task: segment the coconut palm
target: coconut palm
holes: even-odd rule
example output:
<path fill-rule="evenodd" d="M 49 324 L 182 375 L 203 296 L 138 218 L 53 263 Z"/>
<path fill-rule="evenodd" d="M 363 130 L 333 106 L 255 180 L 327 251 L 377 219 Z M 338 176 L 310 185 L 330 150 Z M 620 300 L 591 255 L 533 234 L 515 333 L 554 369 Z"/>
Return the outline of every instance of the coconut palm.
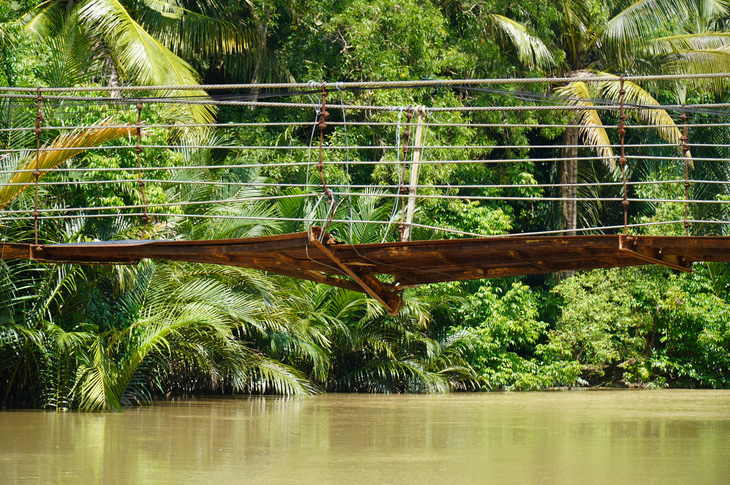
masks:
<path fill-rule="evenodd" d="M 37 35 L 42 42 L 61 37 L 69 47 L 79 43 L 87 45 L 86 60 L 97 66 L 102 65 L 110 86 L 126 83 L 147 86 L 183 86 L 200 85 L 201 77 L 188 61 L 202 60 L 213 54 L 243 54 L 252 42 L 252 36 L 247 29 L 223 20 L 225 15 L 218 3 L 213 0 L 199 2 L 170 0 L 146 0 L 139 2 L 124 0 L 45 0 L 23 18 L 25 28 Z M 213 112 L 206 106 L 198 105 L 187 108 L 198 122 L 210 122 Z M 200 90 L 185 93 L 193 97 L 204 95 Z"/>
<path fill-rule="evenodd" d="M 589 145 L 604 147 L 611 144 L 595 107 L 597 98 L 618 101 L 620 88 L 617 82 L 607 80 L 619 74 L 726 72 L 730 67 L 730 35 L 720 28 L 718 20 L 727 14 L 727 1 L 719 0 L 560 0 L 558 5 L 559 17 L 549 38 L 540 38 L 532 33 L 528 27 L 503 15 L 487 14 L 488 18 L 516 49 L 519 60 L 528 67 L 559 76 L 572 77 L 594 76 L 606 80 L 595 83 L 573 82 L 557 90 L 559 96 L 567 98 L 569 103 L 587 107 L 576 114 L 576 121 L 582 128 L 566 128 L 563 140 L 561 178 L 562 184 L 576 184 L 578 171 L 577 155 L 579 135 Z M 665 111 L 658 109 L 643 109 L 633 114 L 650 123 L 670 126 L 659 129 L 659 135 L 676 145 L 681 135 Z M 624 83 L 626 102 L 649 106 L 659 104 L 645 89 L 635 83 Z M 576 201 L 565 201 L 562 210 L 562 227 L 570 232 L 577 227 Z M 614 158 L 610 148 L 597 148 L 599 156 L 610 164 Z M 563 198 L 576 199 L 575 186 L 563 188 Z M 563 52 L 560 62 L 554 52 Z"/>

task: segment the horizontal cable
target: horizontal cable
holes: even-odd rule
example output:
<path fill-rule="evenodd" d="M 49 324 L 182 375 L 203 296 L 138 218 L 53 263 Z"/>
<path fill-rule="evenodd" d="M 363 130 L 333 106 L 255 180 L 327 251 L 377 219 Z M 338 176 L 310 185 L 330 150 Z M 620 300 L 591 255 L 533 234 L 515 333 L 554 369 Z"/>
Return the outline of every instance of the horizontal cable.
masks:
<path fill-rule="evenodd" d="M 570 128 L 591 129 L 596 128 L 617 129 L 618 125 L 609 124 L 593 125 L 571 124 L 546 124 L 532 123 L 528 124 L 512 123 L 461 123 L 433 122 L 429 121 L 422 124 L 426 128 L 438 127 L 473 128 L 530 128 L 534 129 L 549 128 Z M 293 121 L 285 122 L 196 123 L 176 124 L 163 124 L 141 123 L 144 129 L 166 128 L 170 129 L 193 128 L 221 128 L 264 127 L 316 126 L 318 122 L 312 121 Z M 730 127 L 730 123 L 693 123 L 664 125 L 666 124 L 638 125 L 625 124 L 625 129 L 644 129 L 677 128 L 682 125 L 691 128 L 716 127 Z M 44 126 L 43 130 L 62 131 L 84 130 L 106 128 L 114 129 L 121 128 L 136 128 L 137 124 L 105 124 L 97 125 Z M 409 123 L 367 121 L 365 122 L 348 122 L 328 121 L 327 126 L 339 126 L 390 127 L 405 126 Z M 35 127 L 16 127 L 12 128 L 0 128 L 0 132 L 13 132 L 34 131 Z"/>
<path fill-rule="evenodd" d="M 553 145 L 478 145 L 410 145 L 409 149 L 433 150 L 470 149 L 490 150 L 499 149 L 545 149 L 586 148 L 593 149 L 600 148 L 619 148 L 621 144 L 599 145 L 586 145 L 582 144 L 570 145 L 557 144 Z M 240 150 L 312 150 L 312 147 L 299 145 L 173 145 L 141 144 L 142 149 L 217 149 Z M 403 148 L 396 145 L 323 145 L 322 149 L 327 151 L 346 150 L 393 150 Z M 129 150 L 136 146 L 124 145 L 110 146 L 62 147 L 40 147 L 40 152 L 104 150 L 116 149 Z M 657 143 L 653 144 L 625 144 L 624 148 L 661 147 L 679 148 L 678 144 Z M 10 153 L 28 151 L 35 151 L 35 149 L 21 148 L 14 149 L 0 149 L 0 153 Z"/>
<path fill-rule="evenodd" d="M 484 106 L 452 106 L 424 107 L 425 112 L 429 113 L 452 112 L 519 112 L 542 111 L 620 111 L 620 107 L 617 103 L 592 105 L 588 106 L 578 104 L 570 104 L 570 100 L 565 100 L 566 104 L 546 105 Z M 141 101 L 147 105 L 160 104 L 220 106 L 235 106 L 316 110 L 319 105 L 311 103 L 281 102 L 217 100 L 211 99 L 154 98 L 146 98 Z M 327 109 L 350 110 L 359 110 L 375 112 L 394 112 L 403 110 L 404 106 L 359 105 L 333 104 L 327 105 Z M 687 111 L 689 107 L 681 105 L 640 105 L 627 103 L 623 106 L 623 110 L 644 110 Z M 110 103 L 109 97 L 53 96 L 44 96 L 43 100 L 51 100 L 76 101 L 88 103 Z M 710 104 L 692 104 L 692 109 L 696 110 L 700 108 L 707 109 L 711 108 L 720 109 L 730 108 L 730 103 L 714 103 Z M 0 94 L 0 99 L 7 98 L 19 98 L 36 99 L 35 96 Z M 139 99 L 123 98 L 117 102 L 137 105 Z M 552 101 L 559 102 L 560 98 L 553 98 Z"/>
<path fill-rule="evenodd" d="M 479 185 L 463 184 L 422 184 L 386 185 L 346 184 L 335 184 L 329 183 L 327 187 L 336 188 L 363 189 L 376 189 L 383 190 L 392 189 L 396 190 L 403 187 L 414 188 L 447 189 L 499 189 L 522 188 L 544 188 L 622 186 L 622 182 L 599 182 L 589 183 L 574 183 L 559 184 L 555 183 L 539 184 L 483 184 Z M 155 179 L 141 179 L 146 183 L 184 185 L 226 186 L 276 188 L 307 188 L 311 187 L 322 188 L 320 184 L 286 183 L 260 182 L 198 181 L 186 181 Z M 650 185 L 659 185 L 690 182 L 697 184 L 728 184 L 728 181 L 706 180 L 691 180 L 678 179 L 676 180 L 634 181 L 627 181 L 627 185 L 633 186 Z M 136 179 L 123 180 L 136 182 Z M 9 184 L 12 185 L 28 185 L 24 184 Z M 40 181 L 38 185 L 44 185 Z M 52 182 L 48 185 L 57 184 Z"/>
<path fill-rule="evenodd" d="M 321 193 L 305 193 L 273 196 L 260 196 L 232 199 L 224 199 L 208 201 L 191 201 L 126 205 L 103 207 L 81 207 L 37 209 L 38 214 L 49 214 L 63 212 L 114 211 L 140 209 L 150 209 L 172 207 L 184 207 L 223 204 L 233 204 L 263 201 L 275 201 L 285 199 L 321 197 Z M 574 197 L 514 196 L 473 196 L 417 194 L 416 195 L 383 193 L 377 194 L 372 194 L 356 192 L 333 192 L 332 196 L 349 197 L 371 197 L 387 199 L 405 199 L 412 197 L 418 200 L 438 199 L 471 201 L 550 201 L 619 202 L 624 199 L 620 197 Z M 730 200 L 700 199 L 632 198 L 628 198 L 628 202 L 694 204 L 699 205 L 703 204 L 720 205 L 730 204 Z M 22 214 L 32 212 L 32 209 L 0 210 L 0 214 Z"/>
<path fill-rule="evenodd" d="M 672 221 L 665 221 L 642 223 L 637 223 L 625 225 L 599 226 L 573 229 L 569 230 L 562 229 L 558 230 L 540 231 L 529 232 L 514 234 L 510 234 L 507 236 L 533 236 L 557 234 L 561 234 L 567 232 L 586 232 L 610 230 L 622 230 L 625 228 L 636 228 L 656 226 L 662 226 L 676 224 L 683 224 L 687 222 L 695 224 L 695 223 L 730 224 L 730 221 L 716 221 L 694 220 L 674 220 Z"/>
<path fill-rule="evenodd" d="M 39 181 L 37 186 L 53 186 L 94 185 L 136 183 L 141 181 L 147 184 L 205 186 L 221 186 L 267 188 L 310 188 L 321 189 L 321 185 L 317 184 L 260 182 L 199 181 L 195 180 L 153 179 L 146 178 L 140 179 L 128 179 L 88 180 L 60 181 Z M 539 184 L 485 184 L 481 185 L 459 184 L 446 184 L 388 185 L 342 184 L 327 184 L 332 188 L 397 190 L 403 187 L 422 189 L 503 189 L 580 187 L 615 187 L 622 186 L 622 182 L 595 182 L 593 183 L 575 183 L 559 184 L 555 183 Z M 714 180 L 678 180 L 634 181 L 627 181 L 627 186 L 682 184 L 686 182 L 694 184 L 716 184 L 721 185 L 730 184 L 730 181 Z M 3 186 L 30 186 L 30 182 L 18 182 L 16 183 L 2 183 Z M 370 195 L 377 196 L 377 193 L 362 193 L 361 195 Z"/>
<path fill-rule="evenodd" d="M 335 219 L 328 221 L 322 218 L 285 218 L 242 216 L 224 216 L 193 214 L 153 214 L 152 217 L 168 217 L 176 219 L 209 219 L 284 222 L 299 222 L 310 223 L 321 222 L 384 225 L 391 225 L 392 221 L 350 220 Z M 680 225 L 686 222 L 693 224 L 705 224 L 728 225 L 730 221 L 702 220 L 679 220 L 630 224 L 626 225 L 601 226 L 577 228 L 569 231 L 578 233 L 591 232 L 600 232 L 608 230 L 621 230 L 625 228 L 635 228 L 671 225 L 675 224 Z M 566 230 L 554 230 L 519 233 L 512 233 L 496 235 L 490 235 L 428 225 L 412 223 L 410 227 L 414 227 L 472 237 L 491 238 L 499 238 L 519 236 L 535 236 L 564 234 Z M 39 216 L 40 220 L 48 221 L 57 220 L 78 219 L 78 215 L 54 216 Z M 86 219 L 120 217 L 120 214 L 90 214 L 81 216 Z M 0 220 L 33 220 L 33 217 L 3 218 L 0 212 Z M 124 214 L 128 217 L 142 217 L 144 213 Z"/>
<path fill-rule="evenodd" d="M 419 199 L 446 199 L 472 201 L 485 200 L 518 201 L 573 201 L 596 202 L 618 202 L 624 199 L 621 197 L 571 197 L 527 196 L 508 196 L 504 195 L 492 196 L 463 195 L 427 194 L 417 194 L 413 195 L 405 194 L 394 194 L 385 193 L 377 195 L 378 197 L 387 198 L 406 199 L 412 197 Z M 730 204 L 730 200 L 702 199 L 674 199 L 652 198 L 630 198 L 626 199 L 630 202 L 682 203 L 701 204 Z M 334 195 L 347 196 L 357 196 L 368 195 L 357 192 L 335 192 Z"/>
<path fill-rule="evenodd" d="M 617 83 L 622 80 L 632 82 L 655 81 L 701 80 L 730 78 L 730 73 L 699 73 L 695 74 L 655 75 L 639 76 L 635 75 L 613 76 L 595 76 L 516 78 L 464 79 L 438 79 L 394 81 L 331 82 L 297 83 L 262 83 L 203 85 L 125 86 L 85 87 L 54 87 L 42 88 L 42 92 L 105 92 L 118 91 L 122 92 L 135 91 L 181 91 L 192 90 L 197 91 L 273 89 L 313 89 L 322 87 L 332 90 L 342 90 L 352 88 L 358 88 L 379 87 L 383 88 L 448 87 L 489 85 L 536 84 L 562 84 L 575 82 L 596 83 Z M 36 93 L 37 88 L 11 87 L 3 87 L 1 91 Z M 120 98 L 109 98 L 114 102 Z"/>
<path fill-rule="evenodd" d="M 584 161 L 604 161 L 604 157 L 596 155 L 588 157 L 560 157 L 517 159 L 491 159 L 469 160 L 434 160 L 418 162 L 422 166 L 434 165 L 491 164 L 514 163 L 537 163 L 546 162 L 553 163 L 567 160 Z M 240 165 L 179 166 L 159 167 L 142 167 L 143 172 L 167 171 L 239 169 L 244 169 L 284 167 L 315 167 L 317 162 L 273 162 L 271 163 L 259 163 Z M 66 173 L 81 172 L 85 173 L 106 172 L 137 172 L 137 167 L 129 167 L 109 168 L 105 167 L 93 168 L 77 168 L 57 167 L 52 169 L 42 170 L 42 174 L 51 173 Z M 352 162 L 354 161 L 333 160 L 324 162 L 328 165 L 335 165 L 339 166 L 368 165 L 398 166 L 411 164 L 411 161 L 385 160 L 375 161 L 371 160 Z M 680 162 L 684 160 L 681 156 L 627 156 L 626 159 L 656 159 L 676 161 Z M 35 169 L 18 169 L 16 170 L 0 170 L 0 174 L 32 173 Z M 725 162 L 729 159 L 692 157 L 693 161 Z M 612 159 L 617 160 L 618 156 L 613 155 Z"/>
<path fill-rule="evenodd" d="M 151 208 L 178 207 L 199 206 L 221 204 L 230 204 L 263 201 L 272 201 L 288 199 L 318 197 L 322 194 L 312 193 L 305 193 L 301 194 L 280 195 L 272 196 L 256 196 L 238 199 L 226 199 L 202 201 L 187 201 L 163 203 L 151 203 L 145 204 L 125 205 L 102 207 L 75 207 L 63 208 L 37 209 L 38 214 L 46 214 L 58 212 L 85 212 L 90 211 L 119 210 L 125 210 Z M 13 213 L 25 213 L 31 211 L 29 210 L 16 210 L 0 211 L 0 213 L 10 214 Z"/>
<path fill-rule="evenodd" d="M 263 163 L 228 165 L 182 166 L 158 167 L 144 167 L 143 171 L 147 172 L 156 171 L 200 170 L 245 169 L 275 167 L 293 167 L 316 166 L 317 162 L 274 162 L 270 163 Z M 512 159 L 453 160 L 436 160 L 419 162 L 419 165 L 470 164 L 505 163 L 544 162 L 558 162 L 566 159 L 551 156 L 550 158 Z M 117 171 L 121 172 L 130 171 L 137 171 L 137 167 L 107 168 L 75 168 L 58 167 L 43 171 L 43 173 L 60 173 L 82 172 L 87 173 Z M 336 160 L 325 162 L 329 165 L 399 165 L 411 163 L 396 160 L 384 161 L 376 161 L 370 160 L 353 162 L 349 161 Z M 599 155 L 590 157 L 571 157 L 567 159 L 581 161 L 593 161 L 604 160 Z M 0 174 L 27 173 L 32 173 L 34 169 L 20 169 L 16 170 L 0 170 Z M 692 160 L 701 160 L 696 157 Z"/>

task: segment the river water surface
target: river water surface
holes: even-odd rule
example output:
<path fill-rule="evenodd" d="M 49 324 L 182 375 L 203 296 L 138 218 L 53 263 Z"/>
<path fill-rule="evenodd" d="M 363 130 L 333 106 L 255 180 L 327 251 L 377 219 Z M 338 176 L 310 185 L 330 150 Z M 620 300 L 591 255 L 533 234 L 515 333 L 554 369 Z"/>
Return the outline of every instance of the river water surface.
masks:
<path fill-rule="evenodd" d="M 146 484 L 151 483 L 208 483 L 220 485 L 236 483 L 397 484 L 497 483 L 664 484 L 730 484 L 730 391 L 655 391 L 582 391 L 539 393 L 505 393 L 433 395 L 326 395 L 308 398 L 224 398 L 185 400 L 129 409 L 123 414 L 19 412 L 0 412 L 0 483 Z"/>

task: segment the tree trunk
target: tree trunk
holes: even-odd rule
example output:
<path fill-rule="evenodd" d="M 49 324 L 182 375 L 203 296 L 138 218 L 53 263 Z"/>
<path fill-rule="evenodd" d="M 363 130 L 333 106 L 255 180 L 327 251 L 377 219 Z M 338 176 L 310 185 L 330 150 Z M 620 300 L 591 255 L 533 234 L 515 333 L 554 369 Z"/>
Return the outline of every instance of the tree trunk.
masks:
<path fill-rule="evenodd" d="M 561 205 L 561 227 L 564 235 L 575 235 L 577 226 L 577 188 L 575 185 L 578 181 L 578 162 L 577 158 L 578 152 L 579 129 L 576 127 L 568 127 L 565 132 L 563 139 L 564 148 L 562 148 L 561 153 L 562 158 L 561 165 L 561 184 L 563 184 L 561 195 L 563 199 Z M 572 124 L 576 123 L 575 119 Z"/>
<path fill-rule="evenodd" d="M 106 62 L 106 67 L 108 75 L 107 80 L 107 86 L 115 88 L 119 87 L 119 75 L 113 60 L 110 55 Z M 110 91 L 110 97 L 116 99 L 121 97 L 121 90 L 114 89 Z"/>
<path fill-rule="evenodd" d="M 269 14 L 268 9 L 265 9 L 263 16 L 259 16 L 252 6 L 252 11 L 256 26 L 257 34 L 257 46 L 254 54 L 256 59 L 251 84 L 258 84 L 260 81 L 264 62 L 266 61 L 267 51 L 267 42 L 268 32 Z M 253 97 L 252 102 L 258 102 L 260 90 L 257 88 L 252 90 Z"/>
<path fill-rule="evenodd" d="M 578 181 L 578 151 L 579 129 L 575 127 L 568 127 L 563 138 L 564 147 L 560 150 L 562 159 L 560 164 L 561 174 L 561 184 L 563 184 L 561 191 L 562 200 L 561 205 L 561 228 L 563 231 L 563 235 L 569 236 L 576 235 L 577 221 L 577 189 L 576 185 Z M 557 274 L 559 279 L 563 279 L 571 277 L 576 273 L 573 271 L 566 271 Z M 571 124 L 576 125 L 578 120 L 573 120 Z"/>

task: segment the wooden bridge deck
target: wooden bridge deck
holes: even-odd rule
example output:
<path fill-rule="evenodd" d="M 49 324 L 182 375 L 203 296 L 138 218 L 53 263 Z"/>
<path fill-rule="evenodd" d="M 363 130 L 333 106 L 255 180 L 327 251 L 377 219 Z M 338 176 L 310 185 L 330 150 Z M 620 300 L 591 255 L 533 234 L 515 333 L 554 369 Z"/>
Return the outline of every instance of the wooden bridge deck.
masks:
<path fill-rule="evenodd" d="M 316 227 L 308 232 L 243 239 L 195 241 L 140 240 L 46 245 L 0 244 L 0 259 L 29 259 L 43 262 L 100 263 L 133 264 L 144 258 L 230 265 L 257 269 L 368 293 L 382 303 L 391 314 L 397 314 L 402 303 L 400 292 L 406 288 L 428 283 L 615 267 L 658 264 L 682 271 L 691 271 L 691 263 L 698 261 L 730 261 L 730 237 L 674 237 L 613 235 L 528 237 L 522 236 L 349 245 L 340 243 Z M 392 275 L 380 281 L 375 275 Z"/>

